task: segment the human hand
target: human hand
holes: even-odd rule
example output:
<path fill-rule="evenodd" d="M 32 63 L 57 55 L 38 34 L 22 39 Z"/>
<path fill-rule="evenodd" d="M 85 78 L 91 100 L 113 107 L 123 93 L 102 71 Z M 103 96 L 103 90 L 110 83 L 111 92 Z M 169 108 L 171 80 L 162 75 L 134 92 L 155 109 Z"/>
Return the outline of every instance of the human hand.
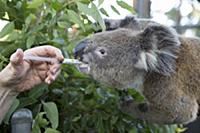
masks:
<path fill-rule="evenodd" d="M 37 85 L 43 82 L 47 82 L 45 83 L 50 84 L 56 79 L 60 71 L 60 63 L 58 62 L 62 62 L 64 58 L 60 50 L 52 46 L 40 46 L 30 49 L 29 49 L 23 52 L 20 48 L 15 53 L 11 55 L 10 59 L 10 63 L 0 72 L 0 79 L 1 77 L 0 85 L 7 88 L 12 88 L 20 92 L 28 90 Z M 29 61 L 23 60 L 24 55 L 30 55 L 47 57 L 51 57 L 56 59 L 57 61 L 51 63 L 47 62 L 37 61 Z"/>

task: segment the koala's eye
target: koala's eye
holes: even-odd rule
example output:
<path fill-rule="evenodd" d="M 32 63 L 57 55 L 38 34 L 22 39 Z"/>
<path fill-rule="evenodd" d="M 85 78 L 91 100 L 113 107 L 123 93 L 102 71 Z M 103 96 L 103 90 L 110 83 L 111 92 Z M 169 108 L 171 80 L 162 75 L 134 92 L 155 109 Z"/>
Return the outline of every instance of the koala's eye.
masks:
<path fill-rule="evenodd" d="M 100 49 L 99 51 L 103 56 L 106 52 L 105 49 Z"/>
<path fill-rule="evenodd" d="M 106 48 L 102 47 L 100 47 L 96 49 L 95 52 L 100 58 L 101 58 L 107 55 L 107 51 Z"/>

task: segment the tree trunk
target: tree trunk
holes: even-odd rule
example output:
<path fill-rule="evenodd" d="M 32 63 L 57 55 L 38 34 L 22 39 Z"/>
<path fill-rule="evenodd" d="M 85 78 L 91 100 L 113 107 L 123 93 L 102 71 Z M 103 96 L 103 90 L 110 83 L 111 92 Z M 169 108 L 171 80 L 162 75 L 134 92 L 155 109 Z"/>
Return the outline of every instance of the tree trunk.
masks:
<path fill-rule="evenodd" d="M 150 0 L 133 0 L 133 6 L 135 9 L 137 13 L 139 18 L 150 18 L 150 7 L 151 3 Z"/>

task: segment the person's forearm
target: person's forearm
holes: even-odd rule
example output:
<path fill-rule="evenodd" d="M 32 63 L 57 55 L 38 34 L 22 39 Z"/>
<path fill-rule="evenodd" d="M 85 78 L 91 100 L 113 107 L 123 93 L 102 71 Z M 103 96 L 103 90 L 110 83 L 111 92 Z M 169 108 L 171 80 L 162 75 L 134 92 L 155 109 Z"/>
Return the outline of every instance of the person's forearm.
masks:
<path fill-rule="evenodd" d="M 4 118 L 4 117 L 8 111 L 13 102 L 18 94 L 19 93 L 15 91 L 10 88 L 1 87 L 0 85 L 0 125 L 1 123 Z"/>

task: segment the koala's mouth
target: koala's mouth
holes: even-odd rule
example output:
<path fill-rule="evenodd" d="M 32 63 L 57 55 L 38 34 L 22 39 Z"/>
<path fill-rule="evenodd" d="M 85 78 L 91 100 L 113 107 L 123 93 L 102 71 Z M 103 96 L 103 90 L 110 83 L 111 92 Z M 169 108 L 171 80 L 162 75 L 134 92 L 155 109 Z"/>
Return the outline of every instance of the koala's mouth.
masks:
<path fill-rule="evenodd" d="M 90 67 L 88 63 L 87 62 L 83 62 L 82 60 L 82 63 L 78 65 L 77 66 L 78 70 L 83 73 L 89 74 L 90 70 Z"/>

